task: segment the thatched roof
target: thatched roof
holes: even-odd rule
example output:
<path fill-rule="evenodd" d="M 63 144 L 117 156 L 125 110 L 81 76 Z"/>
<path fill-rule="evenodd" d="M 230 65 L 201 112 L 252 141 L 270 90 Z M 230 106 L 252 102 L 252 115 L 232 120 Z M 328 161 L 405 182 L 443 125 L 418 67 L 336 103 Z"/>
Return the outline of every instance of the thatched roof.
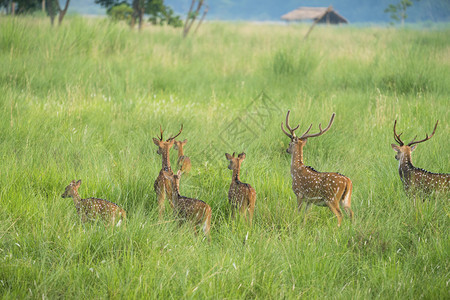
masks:
<path fill-rule="evenodd" d="M 300 7 L 286 14 L 281 17 L 282 20 L 291 21 L 312 20 L 316 21 L 317 19 L 319 23 L 330 23 L 334 24 L 343 23 L 349 23 L 344 17 L 340 15 L 331 7 Z"/>

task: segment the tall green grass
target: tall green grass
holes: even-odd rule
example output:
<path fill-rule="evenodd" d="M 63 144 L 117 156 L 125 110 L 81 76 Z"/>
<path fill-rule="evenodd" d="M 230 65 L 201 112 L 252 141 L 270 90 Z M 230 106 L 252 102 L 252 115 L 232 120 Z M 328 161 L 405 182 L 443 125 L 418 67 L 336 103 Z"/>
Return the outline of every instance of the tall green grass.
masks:
<path fill-rule="evenodd" d="M 302 38 L 308 27 L 210 22 L 202 25 L 198 34 L 183 40 L 177 29 L 150 26 L 138 34 L 124 25 L 75 17 L 66 19 L 61 27 L 51 28 L 47 19 L 1 17 L 0 26 L 0 295 L 4 298 L 235 298 L 448 298 L 449 263 L 448 194 L 415 205 L 404 195 L 391 145 L 394 118 L 407 140 L 430 133 L 437 118 L 440 122 L 435 136 L 412 153 L 415 165 L 436 172 L 448 172 L 450 71 L 448 29 L 430 30 L 378 28 L 316 27 L 306 42 Z M 297 211 L 289 171 L 288 140 L 279 127 L 289 108 L 292 122 L 305 130 L 309 124 L 326 123 L 333 111 L 338 115 L 329 133 L 309 141 L 305 149 L 305 163 L 321 171 L 337 171 L 353 179 L 352 207 L 356 215 L 353 224 L 345 217 L 341 228 L 336 228 L 337 220 L 327 208 L 313 207 L 308 213 L 306 223 Z M 212 243 L 195 236 L 189 226 L 177 226 L 167 205 L 164 221 L 159 223 L 153 183 L 162 165 L 151 138 L 158 136 L 160 123 L 168 136 L 185 124 L 180 138 L 189 140 L 184 152 L 193 160 L 193 171 L 181 178 L 181 193 L 207 202 L 213 208 Z M 125 207 L 129 219 L 126 229 L 105 230 L 102 224 L 80 224 L 72 200 L 59 197 L 71 179 L 82 179 L 81 197 L 103 197 Z M 231 175 L 224 152 L 247 152 L 240 176 L 258 191 L 254 227 L 231 220 L 227 197 Z M 261 91 L 271 99 L 272 114 L 258 115 Z M 171 161 L 174 166 L 177 152 L 171 151 Z M 236 136 L 230 130 L 245 128 Z M 259 124 L 250 119 L 259 116 Z"/>

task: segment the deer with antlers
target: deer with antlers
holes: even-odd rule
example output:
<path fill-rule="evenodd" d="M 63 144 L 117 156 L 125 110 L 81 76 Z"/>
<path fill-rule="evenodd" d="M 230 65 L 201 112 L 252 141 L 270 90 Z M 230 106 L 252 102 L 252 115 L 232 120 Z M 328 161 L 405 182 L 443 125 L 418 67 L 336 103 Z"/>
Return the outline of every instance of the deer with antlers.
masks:
<path fill-rule="evenodd" d="M 252 222 L 254 211 L 256 199 L 256 193 L 255 189 L 248 184 L 240 181 L 240 171 L 241 165 L 247 155 L 243 152 L 236 157 L 234 152 L 232 156 L 231 154 L 225 153 L 226 158 L 230 163 L 228 168 L 233 171 L 232 178 L 228 195 L 229 202 L 232 207 L 232 212 L 233 216 L 236 209 L 238 209 L 243 216 L 247 219 L 247 211 L 249 214 L 249 222 L 251 226 Z"/>
<path fill-rule="evenodd" d="M 164 176 L 163 172 L 168 172 L 169 174 L 173 174 L 170 163 L 169 154 L 170 148 L 174 145 L 174 141 L 176 137 L 180 135 L 183 129 L 183 125 L 181 125 L 180 131 L 174 136 L 169 137 L 165 142 L 163 139 L 163 131 L 160 125 L 160 137 L 153 139 L 154 144 L 158 147 L 157 154 L 162 155 L 162 167 L 157 178 L 156 179 L 154 184 L 154 188 L 156 193 L 159 207 L 159 218 L 161 219 L 165 208 L 164 204 L 166 196 L 169 200 L 170 204 L 173 209 L 172 196 L 172 191 L 170 183 L 166 177 Z"/>
<path fill-rule="evenodd" d="M 398 145 L 392 143 L 391 146 L 396 152 L 395 158 L 399 161 L 399 174 L 405 190 L 408 195 L 413 194 L 416 192 L 420 192 L 424 194 L 429 194 L 435 191 L 440 192 L 448 192 L 449 190 L 450 174 L 444 174 L 432 173 L 425 170 L 413 166 L 411 156 L 412 151 L 415 150 L 417 144 L 427 141 L 434 135 L 438 124 L 438 120 L 436 123 L 433 131 L 431 135 L 426 134 L 425 138 L 416 142 L 417 135 L 412 141 L 405 145 L 400 137 L 403 133 L 397 134 L 396 129 L 397 120 L 395 120 L 393 129 L 394 133 L 394 138 Z"/>
<path fill-rule="evenodd" d="M 287 152 L 291 154 L 291 166 L 292 188 L 297 198 L 298 206 L 298 210 L 300 211 L 304 200 L 306 202 L 305 217 L 306 219 L 306 213 L 311 204 L 322 206 L 328 206 L 338 219 L 338 226 L 341 226 L 342 214 L 339 204 L 342 204 L 344 209 L 349 216 L 353 219 L 353 213 L 351 205 L 352 181 L 345 176 L 338 173 L 319 172 L 310 167 L 305 165 L 303 161 L 303 148 L 306 144 L 308 138 L 316 137 L 320 136 L 329 130 L 334 120 L 335 113 L 333 113 L 327 127 L 323 131 L 319 123 L 319 132 L 314 134 L 309 134 L 313 124 L 299 137 L 295 135 L 294 131 L 298 129 L 299 125 L 292 129 L 289 125 L 289 117 L 290 111 L 288 111 L 286 118 L 286 127 L 289 132 L 286 131 L 281 122 L 281 129 L 291 140 Z"/>
<path fill-rule="evenodd" d="M 208 204 L 203 201 L 197 199 L 185 197 L 180 195 L 179 190 L 179 184 L 181 176 L 181 170 L 178 170 L 177 174 L 173 174 L 172 172 L 163 171 L 163 175 L 170 183 L 172 191 L 172 202 L 174 206 L 174 212 L 180 219 L 181 222 L 187 220 L 193 222 L 195 229 L 195 233 L 197 233 L 197 225 L 203 224 L 203 230 L 206 237 L 210 240 L 210 232 L 211 218 L 212 214 L 211 212 L 211 208 Z"/>
<path fill-rule="evenodd" d="M 65 192 L 60 196 L 63 198 L 67 198 L 72 197 L 78 214 L 80 217 L 82 222 L 92 221 L 100 218 L 108 224 L 112 226 L 115 224 L 119 227 L 123 219 L 124 223 L 126 220 L 126 212 L 120 207 L 116 204 L 111 202 L 104 199 L 95 198 L 91 198 L 81 199 L 78 190 L 81 184 L 81 180 L 76 181 L 74 179 L 67 187 L 66 185 Z M 118 220 L 117 225 L 116 220 Z"/>
<path fill-rule="evenodd" d="M 185 141 L 174 141 L 174 149 L 178 151 L 177 169 L 181 170 L 184 174 L 184 172 L 188 173 L 191 169 L 191 161 L 189 157 L 184 155 L 183 147 L 187 144 L 187 139 L 183 140 Z"/>

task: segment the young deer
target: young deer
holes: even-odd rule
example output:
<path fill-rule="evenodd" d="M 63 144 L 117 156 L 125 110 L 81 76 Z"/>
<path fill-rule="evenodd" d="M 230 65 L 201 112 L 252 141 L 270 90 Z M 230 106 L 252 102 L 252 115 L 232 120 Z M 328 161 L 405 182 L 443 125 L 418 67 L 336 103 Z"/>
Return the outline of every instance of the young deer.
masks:
<path fill-rule="evenodd" d="M 400 145 L 391 144 L 391 147 L 398 153 L 394 156 L 399 162 L 399 174 L 405 190 L 408 195 L 414 194 L 414 191 L 420 192 L 424 194 L 429 194 L 434 191 L 443 192 L 448 192 L 449 190 L 450 174 L 442 174 L 432 173 L 425 170 L 414 167 L 412 163 L 411 156 L 412 151 L 416 148 L 416 144 L 424 142 L 430 139 L 435 133 L 438 124 L 438 120 L 431 135 L 426 134 L 425 138 L 415 142 L 416 137 L 406 145 L 403 142 L 400 137 L 402 133 L 398 134 L 396 132 L 396 126 L 397 120 L 394 121 L 394 139 Z"/>
<path fill-rule="evenodd" d="M 110 225 L 114 225 L 116 223 L 116 219 L 123 219 L 117 222 L 117 226 L 120 226 L 122 220 L 125 222 L 126 220 L 126 212 L 120 207 L 116 204 L 106 200 L 102 199 L 95 198 L 91 198 L 81 199 L 78 193 L 78 189 L 81 184 L 81 180 L 76 181 L 74 180 L 65 188 L 65 192 L 60 197 L 65 198 L 72 197 L 78 214 L 81 218 L 82 222 L 92 221 L 96 219 L 101 218 Z"/>
<path fill-rule="evenodd" d="M 249 214 L 249 220 L 250 226 L 252 223 L 253 215 L 255 206 L 256 198 L 256 193 L 255 189 L 248 184 L 241 182 L 239 176 L 241 165 L 247 155 L 243 152 L 236 157 L 234 152 L 232 156 L 225 152 L 226 159 L 230 162 L 228 168 L 233 171 L 232 179 L 228 195 L 229 202 L 232 207 L 232 212 L 233 216 L 236 209 L 239 209 L 240 213 L 246 218 L 247 210 Z"/>
<path fill-rule="evenodd" d="M 188 220 L 193 222 L 195 228 L 195 232 L 197 235 L 197 230 L 196 226 L 203 224 L 203 231 L 206 237 L 210 240 L 211 211 L 211 207 L 203 201 L 197 199 L 185 197 L 180 195 L 179 190 L 179 185 L 181 174 L 181 170 L 178 170 L 177 174 L 174 175 L 172 172 L 168 172 L 164 171 L 163 174 L 168 181 L 170 182 L 172 190 L 172 202 L 174 205 L 174 210 L 176 215 L 182 219 L 180 221 Z"/>
<path fill-rule="evenodd" d="M 155 179 L 154 187 L 157 197 L 159 208 L 159 217 L 161 220 L 164 210 L 164 203 L 166 195 L 172 208 L 173 208 L 173 203 L 171 202 L 172 196 L 172 190 L 169 182 L 164 175 L 163 172 L 167 172 L 173 174 L 170 164 L 169 153 L 170 148 L 174 145 L 174 139 L 179 135 L 180 135 L 183 129 L 183 125 L 181 125 L 181 128 L 177 135 L 169 137 L 165 142 L 163 139 L 163 131 L 160 126 L 160 138 L 153 138 L 154 143 L 158 148 L 157 153 L 162 156 L 162 167 L 156 180 Z"/>
<path fill-rule="evenodd" d="M 187 139 L 183 140 L 185 141 L 174 141 L 174 149 L 179 151 L 178 152 L 177 169 L 181 170 L 184 174 L 184 172 L 188 173 L 191 169 L 191 162 L 189 157 L 184 155 L 183 148 L 186 144 L 187 143 Z"/>
<path fill-rule="evenodd" d="M 353 218 L 353 212 L 351 209 L 351 203 L 352 183 L 350 179 L 338 173 L 331 173 L 319 172 L 308 166 L 304 165 L 303 160 L 303 148 L 306 144 L 308 138 L 317 137 L 328 131 L 332 124 L 336 113 L 333 113 L 327 127 L 323 131 L 319 123 L 319 132 L 314 134 L 309 134 L 313 124 L 311 124 L 304 134 L 299 137 L 295 135 L 294 131 L 298 129 L 299 125 L 292 129 L 289 125 L 289 117 L 290 111 L 288 111 L 286 118 L 286 126 L 289 131 L 289 133 L 284 130 L 283 123 L 281 123 L 281 129 L 291 140 L 287 152 L 291 154 L 291 166 L 292 188 L 297 198 L 299 211 L 300 211 L 304 200 L 307 205 L 305 211 L 305 218 L 307 211 L 311 204 L 322 206 L 328 206 L 338 219 L 338 226 L 340 226 L 342 218 L 342 213 L 340 209 L 340 204 L 342 204 L 344 209 L 351 218 Z"/>

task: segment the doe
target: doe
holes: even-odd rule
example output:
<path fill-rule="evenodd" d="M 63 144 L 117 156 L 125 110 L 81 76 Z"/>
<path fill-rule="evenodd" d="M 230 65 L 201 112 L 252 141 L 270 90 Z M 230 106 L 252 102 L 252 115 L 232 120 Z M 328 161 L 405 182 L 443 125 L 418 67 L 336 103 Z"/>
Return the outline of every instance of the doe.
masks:
<path fill-rule="evenodd" d="M 229 189 L 228 196 L 229 202 L 232 207 L 232 212 L 233 216 L 236 209 L 240 210 L 240 214 L 247 218 L 246 214 L 249 213 L 249 222 L 251 226 L 252 222 L 254 211 L 256 199 L 256 192 L 254 188 L 250 185 L 246 183 L 240 182 L 240 169 L 242 163 L 246 157 L 245 153 L 238 154 L 237 158 L 233 152 L 233 156 L 225 152 L 226 159 L 230 162 L 228 169 L 233 171 L 231 184 Z"/>
<path fill-rule="evenodd" d="M 203 224 L 203 232 L 210 242 L 210 235 L 211 217 L 212 215 L 211 208 L 208 204 L 203 201 L 197 199 L 185 197 L 180 195 L 179 190 L 179 184 L 181 176 L 181 170 L 178 170 L 177 174 L 172 173 L 164 171 L 163 174 L 168 181 L 170 182 L 172 190 L 172 202 L 174 205 L 174 210 L 175 214 L 179 217 L 181 222 L 185 220 L 188 220 L 194 223 L 195 232 L 197 235 L 197 225 Z"/>
<path fill-rule="evenodd" d="M 177 169 L 181 170 L 184 173 L 188 173 L 191 169 L 191 161 L 189 157 L 184 155 L 183 147 L 187 144 L 187 139 L 183 140 L 185 141 L 174 141 L 174 149 L 179 151 L 178 152 Z"/>
<path fill-rule="evenodd" d="M 123 219 L 124 223 L 126 220 L 126 212 L 120 207 L 116 204 L 111 202 L 104 199 L 95 198 L 91 198 L 81 199 L 78 190 L 81 184 L 81 180 L 76 181 L 74 179 L 67 187 L 66 185 L 65 191 L 60 197 L 65 198 L 72 197 L 78 214 L 83 222 L 92 221 L 101 218 L 110 225 L 113 226 L 118 219 L 117 225 L 119 227 Z"/>

